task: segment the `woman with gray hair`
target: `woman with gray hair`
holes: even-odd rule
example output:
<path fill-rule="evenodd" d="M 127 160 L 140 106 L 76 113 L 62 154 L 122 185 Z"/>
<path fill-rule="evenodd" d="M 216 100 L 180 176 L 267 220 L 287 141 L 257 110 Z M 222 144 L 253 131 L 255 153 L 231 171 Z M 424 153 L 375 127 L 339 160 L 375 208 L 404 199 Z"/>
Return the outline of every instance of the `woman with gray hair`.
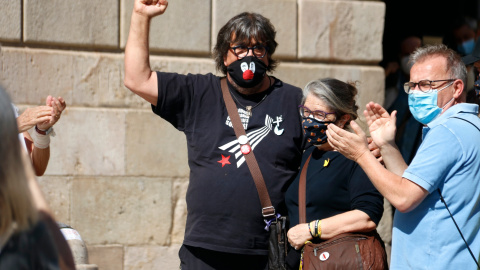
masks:
<path fill-rule="evenodd" d="M 299 186 L 300 172 L 286 192 L 286 202 L 290 219 L 290 228 L 288 232 L 288 241 L 293 248 L 287 256 L 287 264 L 290 269 L 298 269 L 300 258 L 300 250 L 306 241 L 319 242 L 329 239 L 342 233 L 353 232 L 369 232 L 375 230 L 383 214 L 383 197 L 375 188 L 358 164 L 348 159 L 331 147 L 327 142 L 326 130 L 328 125 L 332 123 L 341 128 L 348 128 L 350 121 L 357 119 L 357 106 L 355 100 L 357 92 L 355 85 L 343 82 L 336 79 L 326 78 L 308 83 L 303 91 L 303 101 L 300 107 L 300 113 L 303 118 L 303 126 L 307 147 L 303 155 L 301 172 L 309 156 L 306 178 L 306 223 L 299 223 Z"/>

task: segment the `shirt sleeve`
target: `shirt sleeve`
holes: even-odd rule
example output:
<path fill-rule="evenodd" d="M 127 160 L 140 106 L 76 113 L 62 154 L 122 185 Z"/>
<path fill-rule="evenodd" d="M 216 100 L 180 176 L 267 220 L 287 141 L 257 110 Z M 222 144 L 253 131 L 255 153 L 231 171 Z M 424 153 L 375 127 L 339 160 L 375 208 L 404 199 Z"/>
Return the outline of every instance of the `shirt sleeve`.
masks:
<path fill-rule="evenodd" d="M 353 170 L 349 185 L 350 198 L 351 202 L 351 206 L 352 210 L 359 210 L 365 212 L 377 226 L 383 214 L 383 197 L 372 184 L 368 177 L 358 164 L 354 164 Z"/>
<path fill-rule="evenodd" d="M 194 95 L 194 86 L 195 76 L 191 75 L 185 75 L 174 73 L 157 72 L 158 84 L 158 95 L 157 106 L 152 106 L 153 112 L 172 124 L 176 128 L 182 132 L 188 124 L 189 115 L 191 111 L 192 100 Z"/>
<path fill-rule="evenodd" d="M 403 177 L 419 185 L 430 193 L 438 188 L 440 183 L 445 179 L 447 174 L 456 163 L 458 159 L 462 155 L 461 144 L 457 137 L 449 129 L 442 125 L 439 125 L 429 131 L 411 163 L 402 176 Z"/>

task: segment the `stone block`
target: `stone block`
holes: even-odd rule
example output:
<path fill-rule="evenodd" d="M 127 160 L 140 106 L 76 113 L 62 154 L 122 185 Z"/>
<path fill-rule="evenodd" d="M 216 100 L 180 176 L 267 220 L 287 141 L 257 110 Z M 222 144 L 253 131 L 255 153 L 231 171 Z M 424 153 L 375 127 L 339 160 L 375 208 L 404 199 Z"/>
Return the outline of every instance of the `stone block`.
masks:
<path fill-rule="evenodd" d="M 24 41 L 27 43 L 36 43 L 68 45 L 88 47 L 95 47 L 116 48 L 119 44 L 119 27 L 118 23 L 119 11 L 119 2 L 115 0 L 98 1 L 94 0 L 73 1 L 51 0 L 24 0 Z"/>
<path fill-rule="evenodd" d="M 81 54 L 76 54 L 74 60 L 73 71 L 70 77 L 73 78 L 73 84 L 72 103 L 76 105 L 80 105 L 89 107 L 93 106 L 124 107 L 149 107 L 147 103 L 141 98 L 134 94 L 125 87 L 123 83 L 124 75 L 124 56 L 119 54 L 97 53 L 83 53 Z"/>
<path fill-rule="evenodd" d="M 126 135 L 125 144 L 126 175 L 133 175 L 183 177 L 188 177 L 189 173 L 186 138 L 184 134 L 176 129 L 169 123 L 156 115 L 150 110 L 135 111 L 129 110 L 126 116 L 126 126 L 125 131 Z"/>
<path fill-rule="evenodd" d="M 69 177 L 43 176 L 38 178 L 39 185 L 48 204 L 53 214 L 56 221 L 66 224 L 70 224 L 70 205 L 71 195 L 72 179 L 73 178 Z"/>
<path fill-rule="evenodd" d="M 210 58 L 185 58 L 175 57 L 155 56 L 151 56 L 151 69 L 155 71 L 169 72 L 173 72 L 181 74 L 189 74 L 187 73 L 196 74 L 204 74 L 211 73 L 223 76 L 216 71 L 214 60 Z"/>
<path fill-rule="evenodd" d="M 11 95 L 12 100 L 16 103 L 43 105 L 45 104 L 45 98 L 49 95 L 64 97 L 68 104 L 71 104 L 73 84 L 73 55 L 68 53 L 60 53 L 59 51 L 30 49 L 24 48 L 2 47 L 0 54 L 0 64 L 2 69 L 0 73 L 0 82 L 7 90 Z"/>
<path fill-rule="evenodd" d="M 102 245 L 111 244 L 134 245 L 144 244 L 159 245 L 165 245 L 169 243 L 169 235 L 171 228 L 171 199 L 172 185 L 169 179 L 137 177 L 111 177 L 105 178 L 97 177 L 75 178 L 72 184 L 72 225 L 81 235 L 87 245 Z"/>
<path fill-rule="evenodd" d="M 212 42 L 212 46 L 216 45 L 216 40 L 218 32 L 232 17 L 245 11 L 259 13 L 269 19 L 275 28 L 276 32 L 276 40 L 279 45 L 274 55 L 276 57 L 284 59 L 291 59 L 296 58 L 297 44 L 297 0 L 253 0 L 235 1 L 213 0 L 213 21 Z"/>
<path fill-rule="evenodd" d="M 126 110 L 122 109 L 82 108 L 68 107 L 63 113 L 61 119 L 56 123 L 55 128 L 56 136 L 51 139 L 51 153 L 49 165 L 46 171 L 46 175 L 124 175 L 125 171 L 125 152 L 124 148 L 125 142 L 125 120 Z"/>
<path fill-rule="evenodd" d="M 179 54 L 202 55 L 208 55 L 211 50 L 210 40 L 211 30 L 211 0 L 178 0 L 169 2 L 167 10 L 163 14 L 151 20 L 150 43 L 150 49 L 154 51 Z M 121 12 L 121 47 L 124 48 L 127 41 L 134 1 L 130 0 L 121 0 L 122 11 Z"/>
<path fill-rule="evenodd" d="M 186 198 L 186 194 L 188 187 L 189 182 L 188 179 L 175 179 L 173 183 L 173 191 L 172 195 L 173 207 L 173 227 L 171 233 L 171 244 L 182 244 L 184 239 L 184 235 L 186 222 L 187 212 Z"/>
<path fill-rule="evenodd" d="M 124 270 L 140 270 L 163 269 L 179 269 L 180 261 L 178 257 L 179 245 L 173 245 L 169 247 L 157 246 L 133 246 L 125 248 L 125 261 Z"/>
<path fill-rule="evenodd" d="M 101 107 L 125 107 L 150 108 L 148 103 L 127 89 L 123 84 L 124 72 L 123 55 L 104 53 L 72 53 L 56 50 L 30 49 L 11 47 L 2 47 L 0 54 L 0 82 L 7 90 L 15 104 L 29 104 L 40 105 L 45 103 L 45 99 L 48 95 L 61 96 L 66 100 L 68 106 Z M 214 61 L 208 58 L 200 59 L 152 56 L 151 61 L 152 69 L 168 72 L 175 72 L 184 74 L 191 73 L 216 73 Z"/>
<path fill-rule="evenodd" d="M 124 256 L 124 247 L 121 245 L 95 245 L 93 246 L 87 246 L 89 257 L 89 262 L 92 264 L 96 264 L 100 270 L 123 270 Z"/>
<path fill-rule="evenodd" d="M 39 105 L 45 103 L 45 99 L 48 95 L 61 96 L 66 100 L 68 106 L 73 105 L 91 107 L 97 106 L 120 107 L 148 107 L 145 101 L 124 87 L 123 82 L 124 72 L 122 55 L 103 53 L 78 53 L 74 54 L 63 51 L 35 49 L 22 49 L 10 47 L 2 47 L 0 54 L 0 64 L 2 68 L 0 75 L 0 83 L 10 92 L 14 102 Z"/>
<path fill-rule="evenodd" d="M 9 0 L 7 1 L 2 1 L 2 5 L 0 5 L 0 14 L 2 14 L 0 17 L 0 40 L 7 41 L 21 41 L 21 34 L 22 20 L 21 22 L 22 11 L 21 4 L 22 0 Z"/>
<path fill-rule="evenodd" d="M 299 30 L 299 48 L 298 53 L 299 59 L 304 60 L 327 61 L 331 62 L 368 63 L 377 63 L 382 60 L 382 41 L 384 25 L 385 8 L 385 4 L 381 2 L 359 1 L 334 1 L 312 0 L 299 0 L 299 22 L 298 26 Z"/>

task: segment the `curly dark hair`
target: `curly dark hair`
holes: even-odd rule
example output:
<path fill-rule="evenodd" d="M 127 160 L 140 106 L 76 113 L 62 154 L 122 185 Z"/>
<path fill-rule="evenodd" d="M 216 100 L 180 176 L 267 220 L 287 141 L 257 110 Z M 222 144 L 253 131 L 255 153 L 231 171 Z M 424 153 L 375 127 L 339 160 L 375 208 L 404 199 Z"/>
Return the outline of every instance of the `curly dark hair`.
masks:
<path fill-rule="evenodd" d="M 274 27 L 271 23 L 270 20 L 259 14 L 255 13 L 243 12 L 230 19 L 220 30 L 217 37 L 217 42 L 213 50 L 213 56 L 215 60 L 217 69 L 225 74 L 227 73 L 227 68 L 224 64 L 224 57 L 228 52 L 231 43 L 240 43 L 249 44 L 252 39 L 261 44 L 265 45 L 267 48 L 267 57 L 269 64 L 266 71 L 273 71 L 277 65 L 277 61 L 271 58 L 278 44 L 275 40 L 276 32 Z"/>

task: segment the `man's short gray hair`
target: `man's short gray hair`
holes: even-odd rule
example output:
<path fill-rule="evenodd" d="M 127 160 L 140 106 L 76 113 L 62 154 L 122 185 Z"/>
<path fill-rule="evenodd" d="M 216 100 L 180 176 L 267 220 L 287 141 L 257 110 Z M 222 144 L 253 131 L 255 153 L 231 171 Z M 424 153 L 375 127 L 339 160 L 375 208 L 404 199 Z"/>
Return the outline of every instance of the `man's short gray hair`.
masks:
<path fill-rule="evenodd" d="M 461 79 L 466 86 L 467 74 L 466 67 L 462 61 L 460 56 L 454 51 L 450 49 L 446 46 L 442 44 L 436 44 L 434 45 L 428 45 L 421 47 L 414 51 L 410 57 L 410 61 L 412 65 L 419 62 L 422 62 L 431 57 L 436 56 L 441 56 L 445 58 L 447 63 L 445 69 L 449 73 L 450 77 L 444 79 Z"/>

